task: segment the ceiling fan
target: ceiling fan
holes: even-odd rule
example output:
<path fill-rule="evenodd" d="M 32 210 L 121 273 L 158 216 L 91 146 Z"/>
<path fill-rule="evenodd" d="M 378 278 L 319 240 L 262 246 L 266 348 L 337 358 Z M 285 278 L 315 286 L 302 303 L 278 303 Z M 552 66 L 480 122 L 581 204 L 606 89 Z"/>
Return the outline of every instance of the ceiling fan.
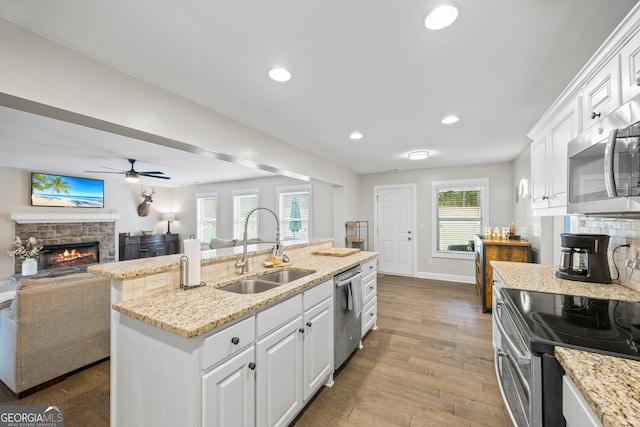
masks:
<path fill-rule="evenodd" d="M 168 179 L 172 179 L 169 177 L 159 175 L 164 175 L 164 172 L 158 171 L 149 171 L 139 172 L 134 169 L 134 165 L 137 160 L 135 159 L 127 159 L 131 165 L 130 170 L 109 172 L 111 171 L 84 171 L 90 173 L 116 173 L 125 174 L 125 180 L 128 182 L 138 182 L 140 177 L 140 176 L 144 176 L 153 178 Z"/>

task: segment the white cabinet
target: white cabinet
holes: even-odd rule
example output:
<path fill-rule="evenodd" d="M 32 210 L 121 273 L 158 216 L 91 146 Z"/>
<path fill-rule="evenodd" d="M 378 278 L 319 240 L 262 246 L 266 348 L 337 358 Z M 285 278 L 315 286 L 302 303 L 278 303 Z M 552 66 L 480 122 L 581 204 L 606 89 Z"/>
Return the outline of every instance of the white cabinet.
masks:
<path fill-rule="evenodd" d="M 620 59 L 619 55 L 615 55 L 590 79 L 585 84 L 583 94 L 583 129 L 585 130 L 598 123 L 601 119 L 605 117 L 621 105 L 620 76 Z"/>
<path fill-rule="evenodd" d="M 636 96 L 640 94 L 640 32 L 638 32 L 623 46 L 620 52 L 621 70 L 621 79 L 622 103 L 624 103 Z"/>
<path fill-rule="evenodd" d="M 568 142 L 579 134 L 580 128 L 580 98 L 578 97 L 565 106 L 550 122 L 548 127 L 541 131 L 531 144 L 532 206 L 538 215 L 558 215 L 566 212 L 567 196 L 567 172 L 568 154 L 567 150 Z"/>
<path fill-rule="evenodd" d="M 251 427 L 255 425 L 255 347 L 250 347 L 205 374 L 202 379 L 202 426 L 209 427 Z"/>
<path fill-rule="evenodd" d="M 361 268 L 362 272 L 362 286 L 363 308 L 361 315 L 361 333 L 363 338 L 370 329 L 376 329 L 377 313 L 377 259 L 374 259 L 363 264 Z"/>
<path fill-rule="evenodd" d="M 302 316 L 299 316 L 265 337 L 256 341 L 257 375 L 257 426 L 286 426 L 302 407 L 302 337 L 304 330 L 302 326 Z"/>
<path fill-rule="evenodd" d="M 333 368 L 333 301 L 330 297 L 324 301 L 305 311 L 303 319 L 304 323 L 305 333 L 303 339 L 303 364 L 304 370 L 303 377 L 304 391 L 303 395 L 304 401 L 307 401 L 332 373 Z M 328 283 L 332 286 L 332 282 Z"/>
<path fill-rule="evenodd" d="M 602 424 L 573 382 L 567 375 L 563 376 L 562 395 L 563 416 L 565 417 L 567 427 L 602 427 Z"/>

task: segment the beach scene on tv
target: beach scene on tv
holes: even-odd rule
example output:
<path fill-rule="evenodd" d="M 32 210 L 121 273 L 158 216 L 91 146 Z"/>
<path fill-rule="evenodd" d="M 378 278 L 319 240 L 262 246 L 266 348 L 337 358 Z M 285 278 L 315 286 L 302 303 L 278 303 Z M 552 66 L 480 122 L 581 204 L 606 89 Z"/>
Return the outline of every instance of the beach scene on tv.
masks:
<path fill-rule="evenodd" d="M 104 181 L 102 180 L 36 173 L 32 173 L 31 180 L 31 198 L 32 206 L 65 207 L 104 208 Z"/>

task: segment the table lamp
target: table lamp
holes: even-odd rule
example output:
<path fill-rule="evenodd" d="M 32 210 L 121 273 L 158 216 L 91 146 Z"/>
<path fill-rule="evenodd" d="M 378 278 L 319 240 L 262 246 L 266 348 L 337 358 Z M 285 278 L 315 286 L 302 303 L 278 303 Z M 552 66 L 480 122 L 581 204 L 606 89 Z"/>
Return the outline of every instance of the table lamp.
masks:
<path fill-rule="evenodd" d="M 170 225 L 171 221 L 175 221 L 176 220 L 176 216 L 175 213 L 162 213 L 161 218 L 163 220 L 167 221 L 167 234 L 170 234 Z"/>

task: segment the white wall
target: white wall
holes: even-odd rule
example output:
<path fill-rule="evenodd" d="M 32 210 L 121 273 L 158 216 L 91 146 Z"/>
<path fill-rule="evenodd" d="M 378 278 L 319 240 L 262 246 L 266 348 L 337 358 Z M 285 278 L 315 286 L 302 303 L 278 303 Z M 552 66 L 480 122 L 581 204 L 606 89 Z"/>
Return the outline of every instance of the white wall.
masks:
<path fill-rule="evenodd" d="M 172 206 L 179 216 L 179 221 L 175 223 L 180 229 L 185 238 L 192 234 L 197 235 L 196 212 L 196 205 L 195 198 L 197 193 L 217 192 L 218 201 L 218 238 L 233 239 L 233 190 L 259 189 L 259 205 L 271 209 L 277 213 L 277 187 L 281 186 L 304 185 L 311 185 L 312 201 L 312 227 L 311 234 L 312 238 L 333 237 L 333 187 L 319 183 L 308 183 L 286 177 L 274 176 L 275 177 L 183 187 L 174 190 Z M 259 211 L 259 236 L 265 240 L 275 240 L 275 222 L 273 218 L 268 212 Z"/>
<path fill-rule="evenodd" d="M 526 240 L 532 243 L 533 262 L 539 262 L 542 250 L 541 229 L 541 216 L 533 216 L 533 211 L 531 207 L 531 157 L 530 146 L 527 146 L 512 162 L 513 174 L 514 204 L 513 212 L 514 222 L 518 233 Z M 523 197 L 518 194 L 522 179 L 526 180 L 525 190 L 528 194 Z"/>
<path fill-rule="evenodd" d="M 416 224 L 424 223 L 424 229 L 417 228 L 414 233 L 417 250 L 416 258 L 414 262 L 418 277 L 432 278 L 443 280 L 462 280 L 472 283 L 475 279 L 474 260 L 465 260 L 441 258 L 432 258 L 432 233 L 433 209 L 431 201 L 431 181 L 483 178 L 489 178 L 489 226 L 508 227 L 513 221 L 512 211 L 514 200 L 514 191 L 512 187 L 512 165 L 509 163 L 433 169 L 426 169 L 378 174 L 362 175 L 360 182 L 361 193 L 359 210 L 362 215 L 350 220 L 367 220 L 373 225 L 373 211 L 374 207 L 373 188 L 380 185 L 416 184 Z M 374 237 L 370 236 L 370 245 Z M 431 258 L 432 265 L 427 264 Z"/>

